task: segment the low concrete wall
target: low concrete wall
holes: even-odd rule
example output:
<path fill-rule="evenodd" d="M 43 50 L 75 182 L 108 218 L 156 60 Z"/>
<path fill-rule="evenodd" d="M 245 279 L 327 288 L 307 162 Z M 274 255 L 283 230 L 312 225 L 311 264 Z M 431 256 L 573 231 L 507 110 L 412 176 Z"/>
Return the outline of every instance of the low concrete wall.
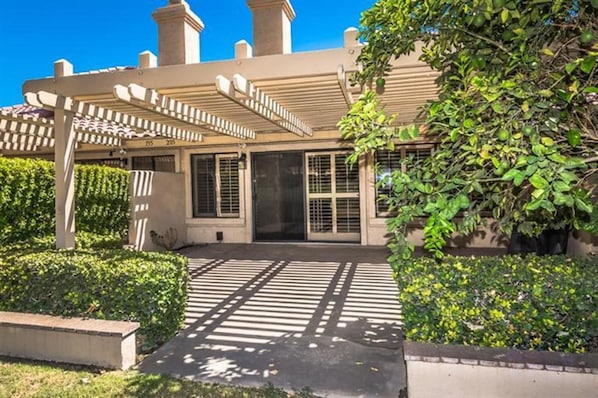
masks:
<path fill-rule="evenodd" d="M 127 369 L 136 363 L 136 338 L 135 331 L 139 328 L 139 324 L 135 322 L 109 321 L 78 318 L 65 318 L 47 315 L 6 312 L 0 312 L 0 355 L 22 358 L 88 365 L 118 369 Z"/>
<path fill-rule="evenodd" d="M 586 398 L 598 398 L 598 354 L 567 354 L 551 352 L 524 351 L 452 345 L 439 345 L 404 342 L 404 349 L 407 371 L 408 393 L 409 398 L 504 398 L 561 398 L 565 397 Z"/>
<path fill-rule="evenodd" d="M 131 219 L 129 231 L 129 244 L 133 245 L 137 250 L 164 250 L 164 247 L 158 245 L 151 239 L 151 231 L 168 238 L 167 234 L 176 236 L 175 248 L 183 245 L 187 240 L 187 232 L 185 222 L 185 176 L 181 173 L 167 173 L 147 171 L 131 171 L 131 183 L 130 187 L 131 201 Z"/>
<path fill-rule="evenodd" d="M 568 254 L 572 256 L 582 256 L 586 255 L 590 253 L 598 253 L 598 237 L 590 234 L 584 231 L 572 231 L 569 236 L 568 245 Z"/>

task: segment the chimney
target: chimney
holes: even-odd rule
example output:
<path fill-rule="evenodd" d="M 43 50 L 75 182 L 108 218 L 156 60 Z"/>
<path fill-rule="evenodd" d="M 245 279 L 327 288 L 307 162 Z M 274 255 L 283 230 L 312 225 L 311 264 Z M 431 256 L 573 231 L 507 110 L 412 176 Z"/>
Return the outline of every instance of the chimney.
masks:
<path fill-rule="evenodd" d="M 200 33 L 204 27 L 203 23 L 199 17 L 191 11 L 189 6 L 185 0 L 169 0 L 169 4 L 165 7 L 157 9 L 153 14 L 154 19 L 158 25 L 159 47 L 159 62 L 159 66 L 196 63 L 200 62 Z"/>
<path fill-rule="evenodd" d="M 286 54 L 291 53 L 291 21 L 295 18 L 295 13 L 289 1 L 290 0 L 247 0 L 247 4 L 253 14 L 253 41 L 254 55 L 258 56 L 278 54 Z"/>

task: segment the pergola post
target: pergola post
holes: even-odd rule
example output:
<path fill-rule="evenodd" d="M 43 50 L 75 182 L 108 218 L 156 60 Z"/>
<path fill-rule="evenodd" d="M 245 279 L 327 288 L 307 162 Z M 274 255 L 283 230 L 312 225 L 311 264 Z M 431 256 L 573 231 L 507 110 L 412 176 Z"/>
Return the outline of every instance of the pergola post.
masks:
<path fill-rule="evenodd" d="M 54 110 L 55 158 L 55 207 L 56 229 L 56 249 L 75 249 L 75 174 L 74 165 L 76 138 L 74 127 L 74 113 L 63 109 L 65 104 L 59 104 Z M 55 62 L 55 78 L 72 75 L 73 71 L 72 65 L 65 60 Z"/>
<path fill-rule="evenodd" d="M 55 185 L 56 191 L 55 200 L 56 222 L 56 249 L 75 249 L 75 176 L 74 163 L 76 136 L 73 124 L 74 114 L 62 109 L 56 108 L 54 113 L 55 141 Z"/>

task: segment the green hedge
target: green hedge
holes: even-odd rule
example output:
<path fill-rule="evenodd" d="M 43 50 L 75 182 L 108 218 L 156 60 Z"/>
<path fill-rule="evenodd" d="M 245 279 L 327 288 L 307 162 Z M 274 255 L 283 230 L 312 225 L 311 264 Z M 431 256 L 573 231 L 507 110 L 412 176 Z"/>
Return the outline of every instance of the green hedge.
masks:
<path fill-rule="evenodd" d="M 413 341 L 517 348 L 527 350 L 531 349 L 571 352 L 598 352 L 598 258 L 574 259 L 558 256 L 530 256 L 522 257 L 516 256 L 492 257 L 446 257 L 439 261 L 426 257 L 403 261 L 394 265 L 394 275 L 400 291 L 399 298 L 403 311 L 406 337 Z"/>
<path fill-rule="evenodd" d="M 0 243 L 22 241 L 35 236 L 42 236 L 54 232 L 55 214 L 54 163 L 46 161 L 34 159 L 0 158 Z M 128 194 L 129 180 L 128 173 L 123 170 L 102 166 L 76 166 L 76 211 L 75 220 L 77 230 L 95 233 L 125 235 L 128 228 L 129 210 L 129 198 Z"/>
<path fill-rule="evenodd" d="M 0 251 L 0 310 L 70 316 L 84 316 L 101 319 L 138 321 L 141 325 L 139 333 L 145 337 L 143 350 L 150 349 L 174 336 L 183 324 L 187 293 L 188 275 L 186 258 L 177 254 L 140 252 L 124 250 L 62 251 L 51 250 L 19 249 L 12 247 Z"/>

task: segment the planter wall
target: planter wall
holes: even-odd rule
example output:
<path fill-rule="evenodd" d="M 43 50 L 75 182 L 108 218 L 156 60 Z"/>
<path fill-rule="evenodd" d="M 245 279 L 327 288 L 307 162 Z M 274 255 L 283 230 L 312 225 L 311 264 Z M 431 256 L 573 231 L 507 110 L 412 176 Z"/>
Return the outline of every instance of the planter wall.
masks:
<path fill-rule="evenodd" d="M 426 343 L 407 342 L 403 345 L 407 370 L 408 398 L 483 398 L 560 398 L 564 397 L 587 398 L 598 398 L 598 354 L 568 354 L 552 352 L 522 351 L 507 349 L 452 345 L 438 345 Z"/>

